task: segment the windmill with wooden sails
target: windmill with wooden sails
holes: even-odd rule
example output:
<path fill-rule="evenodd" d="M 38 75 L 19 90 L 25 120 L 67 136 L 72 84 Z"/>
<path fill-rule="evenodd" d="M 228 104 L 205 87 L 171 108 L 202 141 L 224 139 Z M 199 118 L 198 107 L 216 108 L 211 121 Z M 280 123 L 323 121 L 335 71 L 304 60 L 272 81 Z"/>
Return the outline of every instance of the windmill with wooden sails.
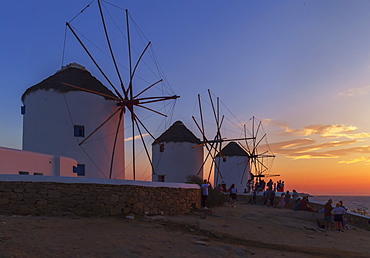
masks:
<path fill-rule="evenodd" d="M 203 107 L 200 95 L 198 95 L 199 111 L 199 119 L 196 119 L 193 115 L 193 119 L 203 138 L 202 142 L 197 146 L 204 146 L 206 151 L 204 162 L 202 169 L 206 164 L 208 159 L 211 161 L 209 167 L 208 180 L 210 180 L 213 172 L 213 181 L 215 186 L 221 184 L 224 188 L 228 188 L 231 184 L 235 184 L 238 189 L 244 190 L 248 181 L 255 178 L 260 179 L 268 175 L 272 165 L 271 161 L 275 157 L 272 153 L 268 146 L 265 133 L 261 133 L 263 130 L 261 122 L 252 117 L 249 122 L 243 125 L 242 131 L 237 138 L 228 138 L 221 135 L 222 129 L 225 119 L 225 115 L 221 115 L 220 110 L 220 98 L 212 96 L 210 90 L 208 90 L 208 103 L 212 111 L 214 121 L 213 126 L 216 133 L 213 137 L 207 137 L 208 132 L 205 127 Z M 223 143 L 227 143 L 226 147 Z"/>
<path fill-rule="evenodd" d="M 66 23 L 66 30 L 71 32 L 75 40 L 82 48 L 95 69 L 109 86 L 106 87 L 94 77 L 82 66 L 74 63 L 63 67 L 57 73 L 38 84 L 28 89 L 22 97 L 26 111 L 24 115 L 24 149 L 67 156 L 75 158 L 87 172 L 80 174 L 90 177 L 117 178 L 122 179 L 126 178 L 124 158 L 125 154 L 124 133 L 125 129 L 124 122 L 125 113 L 128 111 L 131 123 L 132 163 L 131 163 L 133 179 L 136 180 L 136 148 L 135 139 L 139 138 L 151 164 L 151 162 L 144 135 L 149 135 L 152 139 L 156 139 L 139 116 L 143 114 L 143 110 L 147 111 L 146 116 L 157 115 L 166 117 L 165 112 L 152 107 L 154 103 L 165 103 L 169 100 L 176 100 L 179 96 L 172 94 L 165 94 L 169 88 L 161 77 L 150 82 L 137 74 L 143 65 L 148 66 L 143 60 L 149 51 L 160 73 L 159 65 L 151 49 L 151 42 L 146 43 L 141 51 L 137 51 L 132 46 L 132 39 L 130 21 L 131 17 L 126 9 L 120 8 L 105 1 L 97 0 L 92 2 L 70 21 Z M 82 13 L 86 13 L 93 2 L 97 2 L 101 25 L 101 36 L 105 41 L 106 51 L 94 44 L 83 34 L 74 25 Z M 116 54 L 106 17 L 113 18 L 108 8 L 115 8 L 125 15 L 128 68 L 121 65 L 122 53 Z M 98 60 L 87 44 L 96 48 L 107 58 L 108 62 Z M 168 89 L 161 94 L 156 96 L 150 95 L 153 88 Z M 94 25 L 92 32 L 96 36 L 99 30 Z M 109 62 L 112 69 L 104 68 Z M 167 104 L 163 104 L 162 109 L 168 109 Z M 128 76 L 123 76 L 122 69 L 126 72 Z M 97 171 L 89 174 L 89 169 Z M 123 42 L 120 42 L 119 53 Z M 114 20 L 111 24 L 118 25 Z M 73 137 L 68 136 L 72 131 Z M 64 63 L 64 49 L 62 63 Z"/>

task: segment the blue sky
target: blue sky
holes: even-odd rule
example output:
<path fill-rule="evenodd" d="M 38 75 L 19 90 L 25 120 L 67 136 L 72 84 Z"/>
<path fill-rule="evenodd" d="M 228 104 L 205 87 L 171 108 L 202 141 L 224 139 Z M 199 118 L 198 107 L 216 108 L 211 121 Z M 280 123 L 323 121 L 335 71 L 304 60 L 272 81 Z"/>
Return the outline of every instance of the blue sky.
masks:
<path fill-rule="evenodd" d="M 263 121 L 270 143 L 276 143 L 277 165 L 277 170 L 285 168 L 295 171 L 305 165 L 293 159 L 301 154 L 302 159 L 322 165 L 322 154 L 335 150 L 336 154 L 324 160 L 334 165 L 330 174 L 343 168 L 337 165 L 363 158 L 353 163 L 363 166 L 354 168 L 347 167 L 342 170 L 365 170 L 368 165 L 370 121 L 367 116 L 370 110 L 369 99 L 370 59 L 370 1 L 243 1 L 239 0 L 227 1 L 120 1 L 112 0 L 108 2 L 129 10 L 131 15 L 145 35 L 152 42 L 162 69 L 175 94 L 180 95 L 174 111 L 173 120 L 181 120 L 196 133 L 196 128 L 191 118 L 196 111 L 197 94 L 205 94 L 209 88 L 241 122 L 246 122 L 252 115 Z M 15 148 L 21 148 L 22 118 L 20 114 L 21 96 L 26 89 L 56 72 L 61 67 L 65 24 L 91 1 L 47 1 L 5 1 L 1 11 L 0 86 L 0 146 Z M 96 78 L 100 76 L 79 47 L 73 44 L 69 34 L 65 58 L 67 62 L 75 61 L 85 66 Z M 300 147 L 307 147 L 303 154 L 296 149 L 287 149 L 283 143 L 293 141 Z M 84 26 L 94 30 L 97 21 L 87 14 Z M 335 147 L 321 147 L 334 141 L 341 142 Z M 89 9 L 96 8 L 96 0 Z M 287 177 L 294 177 L 292 172 Z"/>

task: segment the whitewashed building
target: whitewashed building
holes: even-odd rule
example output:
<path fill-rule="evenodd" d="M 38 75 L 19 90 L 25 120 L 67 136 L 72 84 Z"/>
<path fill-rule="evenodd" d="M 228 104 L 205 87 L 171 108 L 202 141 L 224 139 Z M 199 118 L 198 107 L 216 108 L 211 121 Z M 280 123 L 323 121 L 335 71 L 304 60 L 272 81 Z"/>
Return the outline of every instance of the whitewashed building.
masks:
<path fill-rule="evenodd" d="M 51 76 L 26 90 L 22 97 L 23 105 L 22 109 L 23 119 L 23 150 L 58 156 L 64 156 L 77 160 L 78 176 L 95 178 L 125 179 L 124 146 L 124 126 L 122 120 L 118 130 L 118 136 L 111 173 L 111 163 L 115 134 L 118 126 L 119 112 L 113 115 L 112 119 L 106 120 L 118 109 L 116 101 L 98 94 L 116 97 L 113 93 L 87 71 L 83 66 L 73 63 L 61 69 Z M 85 89 L 89 92 L 68 86 L 62 83 L 70 84 Z M 94 131 L 101 126 L 97 131 L 82 144 L 79 144 Z"/>
<path fill-rule="evenodd" d="M 24 175 L 47 176 L 54 176 L 77 177 L 77 172 L 76 170 L 77 166 L 77 161 L 71 158 L 38 153 L 27 151 L 15 149 L 0 147 L 0 164 L 1 174 L 16 175 Z"/>
<path fill-rule="evenodd" d="M 250 172 L 249 157 L 246 151 L 236 142 L 231 142 L 223 148 L 221 152 L 222 155 L 217 155 L 214 161 L 216 165 L 214 172 L 214 185 L 221 184 L 227 189 L 234 183 L 239 193 L 243 192 L 246 187 L 246 183 L 250 177 Z M 219 175 L 218 170 L 219 170 L 221 175 Z"/>
<path fill-rule="evenodd" d="M 152 143 L 152 160 L 153 166 L 152 177 L 152 181 L 159 182 L 175 182 L 182 183 L 187 181 L 187 177 L 193 175 L 203 178 L 203 146 L 194 147 L 201 143 L 200 139 L 195 136 L 181 121 L 177 121 L 159 137 Z"/>

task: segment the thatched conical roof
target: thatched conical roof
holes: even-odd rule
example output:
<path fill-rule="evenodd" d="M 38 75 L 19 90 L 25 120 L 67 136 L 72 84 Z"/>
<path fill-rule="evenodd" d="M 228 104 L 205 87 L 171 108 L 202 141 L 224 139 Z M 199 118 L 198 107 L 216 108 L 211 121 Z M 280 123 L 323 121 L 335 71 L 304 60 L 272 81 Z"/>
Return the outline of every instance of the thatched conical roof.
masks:
<path fill-rule="evenodd" d="M 98 80 L 93 76 L 82 66 L 75 63 L 73 63 L 64 67 L 58 71 L 53 75 L 45 79 L 39 83 L 27 89 L 22 96 L 22 101 L 24 101 L 24 98 L 30 93 L 41 89 L 46 90 L 52 90 L 63 93 L 71 91 L 76 91 L 80 90 L 63 84 L 60 82 L 64 82 L 72 85 L 90 90 L 108 95 L 116 98 L 116 95 L 112 92 Z"/>
<path fill-rule="evenodd" d="M 162 135 L 157 138 L 155 142 L 154 141 L 152 145 L 158 144 L 158 142 L 160 143 L 175 142 L 183 142 L 194 143 L 198 144 L 201 143 L 200 139 L 195 136 L 181 121 L 176 121 L 173 125 L 166 130 Z"/>
<path fill-rule="evenodd" d="M 228 157 L 235 156 L 248 156 L 248 153 L 242 148 L 241 148 L 239 144 L 235 142 L 230 142 L 229 144 L 224 147 L 221 151 L 221 154 L 224 156 L 230 156 Z M 221 155 L 216 155 L 219 156 Z"/>

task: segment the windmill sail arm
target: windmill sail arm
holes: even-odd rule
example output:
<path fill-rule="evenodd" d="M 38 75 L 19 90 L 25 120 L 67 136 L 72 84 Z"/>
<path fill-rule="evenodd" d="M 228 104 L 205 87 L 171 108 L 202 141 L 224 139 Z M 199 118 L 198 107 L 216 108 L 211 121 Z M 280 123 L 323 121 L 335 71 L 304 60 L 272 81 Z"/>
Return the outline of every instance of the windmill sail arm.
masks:
<path fill-rule="evenodd" d="M 153 97 L 139 98 L 134 100 L 136 101 L 140 104 L 145 104 L 149 103 L 158 102 L 171 99 L 176 99 L 180 97 L 176 95 L 172 95 L 174 96 L 155 97 Z"/>
<path fill-rule="evenodd" d="M 122 95 L 119 92 L 114 86 L 112 82 L 109 79 L 102 69 L 93 57 L 89 50 L 86 47 L 82 41 L 78 36 L 69 23 L 67 22 L 66 24 L 69 29 L 70 29 L 73 34 L 85 51 L 90 58 L 101 73 L 114 90 L 117 95 L 118 96 L 122 99 L 123 99 Z"/>
<path fill-rule="evenodd" d="M 117 98 L 107 94 L 102 93 L 95 91 L 80 87 L 67 83 L 63 82 L 60 83 L 62 84 L 76 89 L 80 89 L 79 90 L 91 93 L 105 97 L 115 100 L 119 101 L 122 99 Z"/>
<path fill-rule="evenodd" d="M 258 157 L 265 158 L 273 158 L 277 156 L 273 155 L 257 155 Z"/>
<path fill-rule="evenodd" d="M 85 142 L 97 131 L 105 124 L 117 113 L 119 113 L 117 112 L 123 109 L 121 108 L 119 108 L 112 114 L 99 126 L 91 133 L 82 141 L 78 144 L 81 145 Z"/>
<path fill-rule="evenodd" d="M 134 96 L 134 98 L 136 98 L 140 95 L 142 94 L 149 89 L 159 83 L 163 81 L 163 79 L 162 79 L 158 81 L 149 86 L 145 89 L 141 91 L 141 92 Z"/>
<path fill-rule="evenodd" d="M 108 45 L 111 56 L 114 66 L 116 70 L 117 75 L 119 79 L 123 92 L 125 92 L 125 89 L 122 78 L 120 74 L 113 50 L 111 44 L 108 33 L 104 17 L 103 12 L 101 5 L 101 1 L 99 0 L 98 1 L 98 3 L 101 19 L 104 30 L 105 35 L 106 37 L 106 41 Z"/>
<path fill-rule="evenodd" d="M 166 117 L 168 116 L 155 110 L 141 105 L 139 104 L 137 104 L 137 106 L 148 110 L 163 116 Z"/>
<path fill-rule="evenodd" d="M 143 56 L 149 47 L 151 43 L 152 42 L 148 42 L 148 43 L 143 51 L 140 56 L 136 63 L 134 68 L 130 77 L 130 84 L 132 84 L 132 80 L 135 74 L 137 68 Z"/>

